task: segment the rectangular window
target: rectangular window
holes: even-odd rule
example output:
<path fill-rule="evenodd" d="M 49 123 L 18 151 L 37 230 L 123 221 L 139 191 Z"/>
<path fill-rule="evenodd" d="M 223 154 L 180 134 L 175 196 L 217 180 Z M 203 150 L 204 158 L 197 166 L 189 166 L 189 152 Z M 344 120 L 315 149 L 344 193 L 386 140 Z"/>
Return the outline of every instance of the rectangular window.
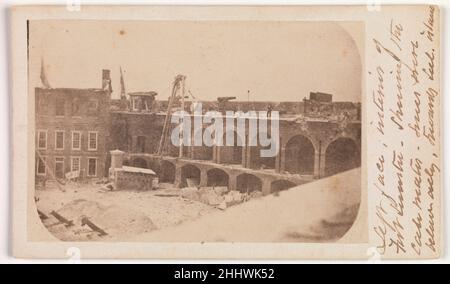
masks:
<path fill-rule="evenodd" d="M 55 174 L 56 178 L 61 179 L 65 178 L 64 162 L 64 158 L 62 157 L 56 157 L 55 160 Z"/>
<path fill-rule="evenodd" d="M 72 173 L 74 171 L 79 171 L 80 169 L 80 157 L 72 157 L 71 160 L 71 169 Z"/>
<path fill-rule="evenodd" d="M 47 131 L 39 130 L 37 132 L 37 148 L 40 149 L 46 149 L 47 147 Z"/>
<path fill-rule="evenodd" d="M 96 99 L 90 99 L 88 102 L 88 114 L 91 115 L 98 115 L 98 100 Z"/>
<path fill-rule="evenodd" d="M 36 163 L 36 169 L 37 175 L 46 175 L 46 164 L 45 166 L 46 157 L 38 157 Z"/>
<path fill-rule="evenodd" d="M 72 116 L 79 116 L 81 115 L 80 106 L 80 100 L 78 98 L 74 98 L 72 101 Z"/>
<path fill-rule="evenodd" d="M 58 116 L 64 116 L 65 114 L 65 100 L 61 98 L 57 98 L 59 99 L 56 99 L 55 107 L 56 107 L 55 115 Z"/>
<path fill-rule="evenodd" d="M 93 177 L 97 176 L 97 158 L 88 158 L 88 173 L 87 173 L 89 177 Z"/>
<path fill-rule="evenodd" d="M 46 98 L 40 97 L 37 101 L 37 114 L 43 115 L 47 115 L 48 113 L 48 105 L 45 99 Z"/>
<path fill-rule="evenodd" d="M 55 149 L 58 150 L 63 150 L 64 148 L 64 131 L 55 131 Z"/>
<path fill-rule="evenodd" d="M 98 138 L 98 133 L 96 132 L 89 132 L 88 135 L 88 150 L 94 151 L 92 150 L 97 150 Z"/>
<path fill-rule="evenodd" d="M 144 136 L 138 136 L 137 139 L 137 151 L 140 153 L 144 153 L 145 151 L 145 147 L 146 137 Z"/>
<path fill-rule="evenodd" d="M 138 98 L 134 97 L 132 97 L 132 110 L 134 111 L 138 111 L 139 107 L 137 106 L 139 105 L 138 102 Z"/>
<path fill-rule="evenodd" d="M 77 131 L 73 131 L 72 134 L 72 150 L 81 150 L 81 132 Z"/>
<path fill-rule="evenodd" d="M 143 100 L 144 103 L 143 108 L 146 112 L 147 111 L 149 110 L 148 98 L 146 98 L 144 99 Z"/>

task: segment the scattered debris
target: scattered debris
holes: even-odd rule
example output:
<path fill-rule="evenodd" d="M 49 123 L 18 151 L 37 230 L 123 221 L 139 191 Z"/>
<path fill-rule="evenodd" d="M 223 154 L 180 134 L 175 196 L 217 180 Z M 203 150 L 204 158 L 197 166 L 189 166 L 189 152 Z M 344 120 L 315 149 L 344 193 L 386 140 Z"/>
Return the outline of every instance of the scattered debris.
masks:
<path fill-rule="evenodd" d="M 181 195 L 175 194 L 155 194 L 155 196 L 160 197 L 178 197 Z"/>
<path fill-rule="evenodd" d="M 212 206 L 216 206 L 223 202 L 224 200 L 224 199 L 221 195 L 217 194 L 214 190 L 205 190 L 201 192 L 201 194 L 200 201 L 204 203 Z"/>
<path fill-rule="evenodd" d="M 199 180 L 197 179 L 188 178 L 187 177 L 186 182 L 189 188 L 190 187 L 197 187 L 199 184 Z"/>
<path fill-rule="evenodd" d="M 226 210 L 227 208 L 227 204 L 225 200 L 224 201 L 220 203 L 217 207 L 218 209 L 222 210 Z"/>
<path fill-rule="evenodd" d="M 181 188 L 181 197 L 189 200 L 198 201 L 208 205 L 213 206 L 219 209 L 224 210 L 229 207 L 236 205 L 249 200 L 259 198 L 263 196 L 262 192 L 258 191 L 253 191 L 249 193 L 242 193 L 238 191 L 229 191 L 227 187 L 223 186 L 218 187 L 200 187 L 202 188 L 191 187 Z"/>
<path fill-rule="evenodd" d="M 245 199 L 245 195 L 238 191 L 231 191 L 227 193 L 224 198 L 227 206 L 228 207 L 238 204 L 242 203 Z"/>
<path fill-rule="evenodd" d="M 102 190 L 107 191 L 113 191 L 114 189 L 114 185 L 112 183 L 108 183 L 104 185 L 101 187 Z"/>
<path fill-rule="evenodd" d="M 181 191 L 181 196 L 184 198 L 196 201 L 200 201 L 200 194 L 198 189 L 194 187 L 188 187 L 186 188 L 182 188 Z"/>
<path fill-rule="evenodd" d="M 257 191 L 255 190 L 249 193 L 249 195 L 250 199 L 259 198 L 263 196 L 263 195 L 261 191 Z"/>
<path fill-rule="evenodd" d="M 95 183 L 98 184 L 107 184 L 111 182 L 107 179 L 109 178 L 103 178 L 99 180 Z"/>
<path fill-rule="evenodd" d="M 217 193 L 215 194 L 223 195 L 227 193 L 229 191 L 227 186 L 215 186 L 217 187 L 213 187 L 213 190 Z"/>

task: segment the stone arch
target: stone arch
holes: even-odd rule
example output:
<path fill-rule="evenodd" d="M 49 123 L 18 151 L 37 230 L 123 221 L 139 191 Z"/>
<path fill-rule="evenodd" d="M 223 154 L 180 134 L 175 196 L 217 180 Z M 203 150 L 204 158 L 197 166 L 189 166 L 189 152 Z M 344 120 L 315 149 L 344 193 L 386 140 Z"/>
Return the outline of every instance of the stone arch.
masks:
<path fill-rule="evenodd" d="M 214 168 L 207 171 L 207 186 L 228 186 L 229 182 L 229 175 L 223 170 L 215 168 Z"/>
<path fill-rule="evenodd" d="M 160 164 L 158 160 L 151 159 L 149 160 L 148 160 L 147 164 L 149 169 L 153 170 L 158 176 L 160 173 Z"/>
<path fill-rule="evenodd" d="M 341 137 L 332 141 L 327 147 L 325 153 L 325 176 L 329 176 L 361 166 L 361 160 L 360 151 L 357 143 L 353 139 L 345 137 Z"/>
<path fill-rule="evenodd" d="M 213 146 L 208 146 L 204 145 L 203 138 L 203 133 L 204 129 L 200 129 L 195 132 L 192 142 L 193 154 L 193 159 L 200 160 L 213 160 Z M 197 134 L 198 135 L 201 134 L 202 136 L 202 146 L 195 146 L 194 140 Z"/>
<path fill-rule="evenodd" d="M 242 164 L 242 158 L 243 146 L 238 146 L 238 141 L 243 138 L 239 136 L 237 132 L 235 131 L 228 131 L 223 134 L 223 146 L 219 146 L 220 156 L 220 163 L 227 164 Z M 226 139 L 227 133 L 231 133 L 229 132 L 233 132 L 234 137 L 233 146 L 227 146 L 227 142 Z"/>
<path fill-rule="evenodd" d="M 144 168 L 148 168 L 147 161 L 145 159 L 141 158 L 134 158 L 132 161 L 132 166 L 135 167 Z"/>
<path fill-rule="evenodd" d="M 187 164 L 181 167 L 181 177 L 180 186 L 183 187 L 187 187 L 188 185 L 188 179 L 196 186 L 200 185 L 201 174 L 201 170 L 196 166 L 191 164 Z"/>
<path fill-rule="evenodd" d="M 159 179 L 160 182 L 170 183 L 174 183 L 175 181 L 176 168 L 174 164 L 171 162 L 164 160 L 162 160 L 160 164 L 160 168 Z"/>
<path fill-rule="evenodd" d="M 277 192 L 289 189 L 290 188 L 297 186 L 295 183 L 287 180 L 276 180 L 271 183 L 271 192 Z"/>
<path fill-rule="evenodd" d="M 315 149 L 314 145 L 311 140 L 307 137 L 303 135 L 299 134 L 294 136 L 290 138 L 286 144 L 284 151 L 285 151 L 285 170 L 290 173 L 297 174 L 314 174 L 315 153 Z"/>
<path fill-rule="evenodd" d="M 237 184 L 237 190 L 243 193 L 255 191 L 261 191 L 262 193 L 262 180 L 256 176 L 251 174 L 244 173 L 238 176 L 237 177 L 237 181 L 236 186 Z"/>

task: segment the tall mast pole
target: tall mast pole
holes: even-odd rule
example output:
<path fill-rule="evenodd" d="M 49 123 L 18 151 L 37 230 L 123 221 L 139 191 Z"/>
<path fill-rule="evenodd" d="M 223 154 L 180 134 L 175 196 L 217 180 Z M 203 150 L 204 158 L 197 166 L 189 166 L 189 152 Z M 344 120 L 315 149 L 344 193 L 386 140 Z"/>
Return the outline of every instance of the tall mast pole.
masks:
<path fill-rule="evenodd" d="M 179 154 L 179 158 L 182 158 L 183 156 L 183 150 L 184 130 L 184 126 L 185 120 L 184 122 L 185 116 L 184 118 L 185 104 L 185 81 L 186 77 L 184 76 L 182 77 L 181 86 L 181 93 L 182 99 L 181 104 L 182 114 L 183 124 L 179 124 L 181 125 L 180 134 L 180 141 Z"/>

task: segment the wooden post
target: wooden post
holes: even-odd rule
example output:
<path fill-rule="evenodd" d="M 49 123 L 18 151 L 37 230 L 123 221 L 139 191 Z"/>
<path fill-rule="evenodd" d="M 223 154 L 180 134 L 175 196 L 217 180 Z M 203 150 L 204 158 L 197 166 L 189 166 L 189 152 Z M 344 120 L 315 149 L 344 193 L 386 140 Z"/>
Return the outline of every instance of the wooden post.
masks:
<path fill-rule="evenodd" d="M 55 211 L 52 211 L 50 214 L 56 218 L 56 219 L 62 223 L 64 223 L 66 227 L 69 227 L 74 225 L 73 221 L 72 220 L 68 220 L 59 214 Z"/>
<path fill-rule="evenodd" d="M 82 226 L 87 225 L 93 230 L 100 234 L 98 235 L 100 236 L 104 236 L 108 235 L 105 231 L 100 228 L 90 221 L 87 217 L 83 217 L 81 221 L 82 222 Z"/>
<path fill-rule="evenodd" d="M 44 213 L 39 210 L 37 210 L 39 216 L 41 220 L 45 220 L 48 219 L 48 216 L 44 214 Z"/>
<path fill-rule="evenodd" d="M 183 141 L 184 137 L 184 127 L 185 126 L 181 125 L 179 139 L 180 137 L 179 150 L 179 158 L 183 158 L 183 151 L 184 145 Z M 181 93 L 182 102 L 181 107 L 182 113 L 184 114 L 185 108 L 185 77 L 183 77 L 181 83 L 182 92 Z M 185 116 L 183 115 L 182 117 L 183 121 L 183 125 L 185 123 L 184 118 L 185 120 Z"/>
<path fill-rule="evenodd" d="M 44 162 L 46 169 L 48 169 L 48 173 L 50 174 L 52 179 L 56 181 L 55 182 L 57 186 L 60 191 L 65 192 L 65 189 L 61 187 L 61 186 L 58 180 L 53 172 L 53 169 L 48 166 L 47 161 L 46 159 L 42 159 L 44 158 L 40 155 L 39 151 L 35 150 L 37 151 L 35 151 L 39 158 L 40 159 Z"/>

